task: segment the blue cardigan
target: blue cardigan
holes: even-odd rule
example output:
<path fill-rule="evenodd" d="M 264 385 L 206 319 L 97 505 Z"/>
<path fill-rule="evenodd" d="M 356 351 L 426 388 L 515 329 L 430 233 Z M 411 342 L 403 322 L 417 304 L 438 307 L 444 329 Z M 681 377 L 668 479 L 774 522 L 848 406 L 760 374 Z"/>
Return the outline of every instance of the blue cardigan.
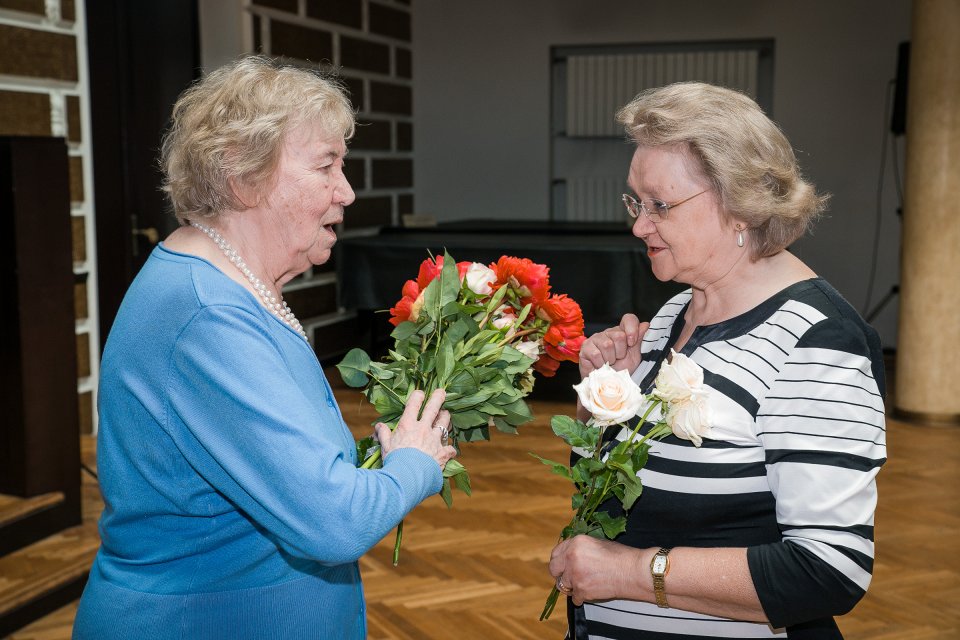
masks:
<path fill-rule="evenodd" d="M 431 457 L 413 448 L 393 451 L 380 471 L 357 470 L 354 443 L 312 349 L 299 335 L 270 314 L 252 295 L 205 260 L 157 247 L 125 297 L 103 353 L 99 399 L 98 469 L 105 506 L 99 525 L 102 541 L 74 623 L 74 638 L 365 638 L 365 609 L 357 560 L 391 530 L 418 503 L 441 489 L 441 468 Z"/>

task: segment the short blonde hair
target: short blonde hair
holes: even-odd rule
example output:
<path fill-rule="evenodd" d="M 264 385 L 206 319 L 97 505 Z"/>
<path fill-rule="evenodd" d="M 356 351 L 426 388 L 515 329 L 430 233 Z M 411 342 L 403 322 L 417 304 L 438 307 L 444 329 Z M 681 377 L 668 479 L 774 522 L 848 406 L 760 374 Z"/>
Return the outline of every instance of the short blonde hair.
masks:
<path fill-rule="evenodd" d="M 282 63 L 264 56 L 245 56 L 218 69 L 197 81 L 181 94 L 173 109 L 170 126 L 163 138 L 160 162 L 164 175 L 163 190 L 169 195 L 176 217 L 183 223 L 190 219 L 215 217 L 225 210 L 242 210 L 247 208 L 234 191 L 234 185 L 261 191 L 274 175 L 287 132 L 304 122 L 316 122 L 333 138 L 349 139 L 354 133 L 354 112 L 341 85 L 332 77 L 315 70 Z"/>
<path fill-rule="evenodd" d="M 752 99 L 734 90 L 697 82 L 684 82 L 643 91 L 617 113 L 617 118 L 625 127 L 628 136 L 639 146 L 680 145 L 690 151 L 718 196 L 723 210 L 729 215 L 743 222 L 750 229 L 751 257 L 757 259 L 778 253 L 804 234 L 824 209 L 829 196 L 817 194 L 813 185 L 803 179 L 792 147 L 780 128 L 769 119 Z"/>

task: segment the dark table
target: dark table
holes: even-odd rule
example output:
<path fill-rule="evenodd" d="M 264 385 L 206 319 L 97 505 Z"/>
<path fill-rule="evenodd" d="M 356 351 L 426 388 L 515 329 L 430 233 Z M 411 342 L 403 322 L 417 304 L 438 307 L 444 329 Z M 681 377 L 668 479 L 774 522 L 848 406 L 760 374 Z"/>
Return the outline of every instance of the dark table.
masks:
<path fill-rule="evenodd" d="M 667 299 L 683 288 L 676 284 L 659 282 L 652 274 L 643 242 L 633 236 L 626 224 L 559 223 L 528 221 L 494 221 L 474 220 L 443 224 L 427 229 L 384 228 L 379 235 L 346 239 L 338 243 L 337 267 L 340 304 L 348 309 L 369 310 L 389 309 L 399 300 L 404 281 L 415 278 L 420 264 L 429 254 L 442 255 L 445 248 L 458 261 L 492 263 L 504 255 L 525 257 L 550 267 L 551 292 L 567 294 L 581 305 L 589 333 L 618 323 L 622 314 L 631 311 L 648 320 Z"/>

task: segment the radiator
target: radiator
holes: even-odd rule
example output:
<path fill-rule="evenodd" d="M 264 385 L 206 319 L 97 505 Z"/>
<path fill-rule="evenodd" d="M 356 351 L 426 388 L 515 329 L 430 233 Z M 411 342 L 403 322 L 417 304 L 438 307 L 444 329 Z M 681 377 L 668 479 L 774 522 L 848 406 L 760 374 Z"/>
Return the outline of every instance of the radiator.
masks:
<path fill-rule="evenodd" d="M 720 85 L 739 90 L 756 99 L 758 80 L 758 51 L 754 49 L 726 49 L 677 52 L 662 52 L 598 55 L 572 55 L 567 58 L 566 99 L 566 136 L 622 136 L 622 128 L 615 120 L 616 112 L 642 90 L 681 81 L 699 81 Z"/>
<path fill-rule="evenodd" d="M 609 222 L 623 221 L 626 226 L 628 218 L 622 199 L 622 194 L 626 188 L 624 175 L 595 177 L 585 176 L 571 177 L 566 180 L 566 214 L 565 219 L 570 221 Z"/>

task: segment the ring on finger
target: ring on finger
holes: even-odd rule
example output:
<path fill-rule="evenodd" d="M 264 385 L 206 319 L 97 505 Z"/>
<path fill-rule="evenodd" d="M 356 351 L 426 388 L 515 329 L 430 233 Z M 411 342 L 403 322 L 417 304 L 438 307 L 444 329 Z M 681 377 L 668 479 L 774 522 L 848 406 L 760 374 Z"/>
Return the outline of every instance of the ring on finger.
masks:
<path fill-rule="evenodd" d="M 559 592 L 566 593 L 572 593 L 572 589 L 569 585 L 564 585 L 562 576 L 557 577 L 557 588 Z"/>

